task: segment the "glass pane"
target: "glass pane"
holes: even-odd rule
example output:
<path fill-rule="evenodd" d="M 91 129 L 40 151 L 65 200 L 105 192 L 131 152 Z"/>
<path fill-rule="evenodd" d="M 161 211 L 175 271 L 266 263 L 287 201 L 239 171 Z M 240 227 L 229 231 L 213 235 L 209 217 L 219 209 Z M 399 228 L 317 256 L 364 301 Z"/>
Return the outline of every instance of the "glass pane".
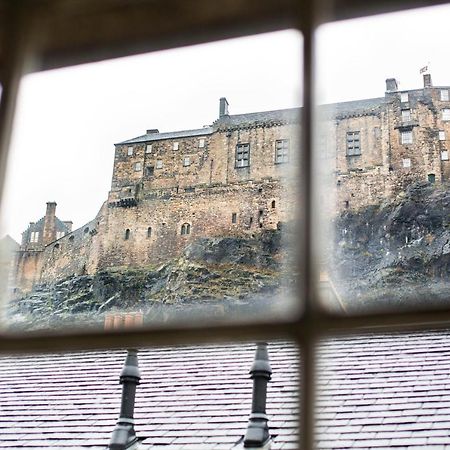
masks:
<path fill-rule="evenodd" d="M 4 201 L 2 224 L 9 279 L 9 304 L 5 313 L 11 329 L 25 330 L 80 325 L 101 327 L 118 312 L 142 313 L 144 324 L 179 319 L 221 319 L 275 317 L 291 313 L 294 270 L 284 262 L 292 260 L 293 246 L 288 244 L 296 199 L 295 177 L 299 140 L 299 99 L 301 95 L 301 36 L 295 31 L 286 31 L 28 75 L 22 81 Z M 289 138 L 291 154 L 287 164 L 276 164 L 275 141 Z M 285 61 L 282 70 L 266 61 L 282 57 Z"/>
<path fill-rule="evenodd" d="M 141 383 L 135 387 L 136 394 L 134 404 L 134 429 L 141 448 L 192 448 L 231 448 L 242 442 L 247 430 L 254 394 L 261 405 L 265 403 L 268 422 L 268 433 L 271 437 L 272 448 L 296 448 L 298 421 L 298 351 L 292 342 L 276 342 L 268 344 L 268 359 L 272 372 L 265 401 L 263 391 L 252 391 L 253 383 L 249 375 L 255 356 L 255 344 L 225 344 L 213 346 L 140 349 L 136 353 L 130 352 L 130 366 L 139 368 Z M 2 408 L 0 419 L 0 433 L 2 437 L 2 448 L 72 448 L 107 449 L 120 414 L 122 390 L 119 380 L 127 354 L 126 350 L 110 350 L 72 353 L 0 357 L 0 396 Z M 127 389 L 133 389 L 133 381 L 137 381 L 135 369 L 126 384 Z"/>
<path fill-rule="evenodd" d="M 449 5 L 323 25 L 317 32 L 317 120 L 315 153 L 316 157 L 317 203 L 321 213 L 322 232 L 317 249 L 321 272 L 321 290 L 329 300 L 327 306 L 337 312 L 352 313 L 390 309 L 425 308 L 448 304 L 450 283 L 449 208 L 450 164 L 441 155 L 448 150 L 448 142 L 438 137 L 450 133 L 445 117 L 449 108 L 448 100 L 442 100 L 441 91 L 450 85 L 446 59 L 442 58 L 450 44 L 444 25 L 450 13 Z"/>

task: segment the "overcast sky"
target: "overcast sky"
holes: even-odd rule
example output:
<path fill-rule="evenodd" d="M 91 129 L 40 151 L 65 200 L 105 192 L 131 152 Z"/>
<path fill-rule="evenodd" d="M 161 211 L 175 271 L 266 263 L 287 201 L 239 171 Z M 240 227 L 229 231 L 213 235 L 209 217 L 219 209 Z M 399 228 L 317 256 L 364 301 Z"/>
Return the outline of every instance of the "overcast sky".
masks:
<path fill-rule="evenodd" d="M 2 235 L 8 233 L 18 240 L 30 221 L 35 221 L 44 215 L 46 201 L 57 201 L 57 216 L 63 220 L 72 220 L 76 228 L 93 218 L 106 198 L 110 185 L 115 143 L 144 134 L 146 129 L 153 128 L 165 131 L 199 128 L 214 121 L 218 115 L 218 101 L 221 96 L 227 96 L 231 114 L 285 108 L 299 106 L 301 97 L 301 36 L 293 30 L 131 57 L 28 75 L 22 80 L 12 142 L 2 217 Z M 401 90 L 422 87 L 420 68 L 428 64 L 435 85 L 450 85 L 449 33 L 450 6 L 330 24 L 320 27 L 317 36 L 317 60 L 318 102 L 323 103 L 384 96 L 384 80 L 390 76 L 399 79 Z"/>

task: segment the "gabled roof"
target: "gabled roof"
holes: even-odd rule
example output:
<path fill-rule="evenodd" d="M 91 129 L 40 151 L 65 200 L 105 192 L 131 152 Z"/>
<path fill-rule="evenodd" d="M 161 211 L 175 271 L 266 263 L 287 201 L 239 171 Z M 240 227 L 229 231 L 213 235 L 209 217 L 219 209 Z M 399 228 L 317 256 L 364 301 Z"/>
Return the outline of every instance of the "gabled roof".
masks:
<path fill-rule="evenodd" d="M 317 394 L 317 449 L 355 448 L 364 449 L 392 448 L 412 450 L 422 448 L 438 450 L 450 445 L 450 330 L 420 333 L 395 333 L 328 339 L 319 346 Z M 140 350 L 138 355 L 142 379 L 137 391 L 135 414 L 137 435 L 143 438 L 140 449 L 229 449 L 244 435 L 250 410 L 251 384 L 247 374 L 254 356 L 254 344 Z M 118 416 L 121 392 L 118 379 L 125 357 L 125 350 L 57 355 L 0 358 L 0 448 L 105 449 Z M 292 344 L 278 342 L 268 345 L 273 374 L 268 391 L 269 426 L 274 439 L 273 449 L 297 449 L 297 352 Z"/>
<path fill-rule="evenodd" d="M 44 227 L 45 219 L 45 217 L 42 217 L 36 222 L 32 225 L 31 225 L 23 232 L 25 233 L 30 229 L 34 231 L 43 231 Z M 62 221 L 57 217 L 55 217 L 55 222 L 56 230 L 59 231 L 70 231 L 69 227 Z"/>

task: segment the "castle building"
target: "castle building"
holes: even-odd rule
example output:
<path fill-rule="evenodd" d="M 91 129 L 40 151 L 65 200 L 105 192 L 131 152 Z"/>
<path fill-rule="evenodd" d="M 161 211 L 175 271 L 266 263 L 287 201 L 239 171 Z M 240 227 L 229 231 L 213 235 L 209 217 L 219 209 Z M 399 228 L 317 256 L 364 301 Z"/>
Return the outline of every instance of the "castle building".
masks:
<path fill-rule="evenodd" d="M 48 203 L 46 217 L 25 230 L 17 261 L 16 288 L 27 291 L 36 283 L 55 281 L 71 275 L 88 274 L 111 267 L 153 265 L 180 255 L 189 243 L 198 238 L 221 236 L 254 236 L 264 230 L 274 229 L 293 218 L 296 205 L 295 179 L 298 175 L 299 129 L 300 108 L 234 115 L 229 114 L 227 99 L 221 98 L 219 106 L 219 117 L 211 126 L 190 130 L 161 133 L 156 129 L 149 129 L 141 136 L 116 144 L 111 190 L 95 219 L 73 232 L 69 222 L 62 222 L 54 216 L 56 204 Z M 395 79 L 387 79 L 385 97 L 319 106 L 316 150 L 322 172 L 334 175 L 328 194 L 333 200 L 334 214 L 346 209 L 357 210 L 400 195 L 410 184 L 417 182 L 442 183 L 450 178 L 449 146 L 450 136 L 450 87 L 432 87 L 430 74 L 424 74 L 424 88 L 406 91 L 399 90 Z"/>

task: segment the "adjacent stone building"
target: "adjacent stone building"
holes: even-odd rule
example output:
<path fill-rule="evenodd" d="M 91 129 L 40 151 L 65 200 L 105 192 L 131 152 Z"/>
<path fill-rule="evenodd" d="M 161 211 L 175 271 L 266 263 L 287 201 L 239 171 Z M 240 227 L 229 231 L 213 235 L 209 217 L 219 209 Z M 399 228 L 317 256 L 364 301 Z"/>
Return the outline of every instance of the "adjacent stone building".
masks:
<path fill-rule="evenodd" d="M 294 181 L 298 175 L 298 155 L 300 151 L 300 108 L 235 115 L 229 115 L 227 99 L 221 98 L 218 119 L 210 126 L 199 129 L 164 133 L 152 128 L 141 136 L 116 144 L 113 175 L 109 195 L 95 219 L 75 231 L 71 231 L 71 223 L 61 221 L 55 217 L 55 203 L 48 203 L 46 217 L 25 230 L 17 261 L 16 288 L 28 291 L 36 282 L 51 282 L 71 275 L 88 274 L 111 267 L 152 265 L 163 262 L 180 254 L 192 240 L 202 237 L 227 236 L 254 236 L 263 230 L 275 229 L 293 218 L 299 205 Z M 327 197 L 333 199 L 333 214 L 348 209 L 360 209 L 400 195 L 408 185 L 417 181 L 440 183 L 450 178 L 448 151 L 450 135 L 450 87 L 432 87 L 430 74 L 424 74 L 424 88 L 399 92 L 396 79 L 387 79 L 385 97 L 327 105 L 318 108 L 318 128 L 315 149 L 322 175 L 331 174 L 332 185 L 326 191 Z"/>

